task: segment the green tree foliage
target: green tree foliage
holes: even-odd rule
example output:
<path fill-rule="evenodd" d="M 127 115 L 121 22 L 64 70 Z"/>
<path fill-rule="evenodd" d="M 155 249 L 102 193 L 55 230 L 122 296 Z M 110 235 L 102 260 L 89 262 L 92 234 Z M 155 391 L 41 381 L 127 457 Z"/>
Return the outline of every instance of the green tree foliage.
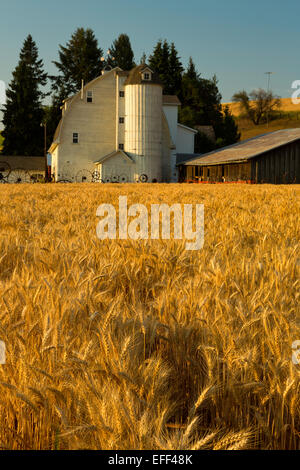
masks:
<path fill-rule="evenodd" d="M 159 40 L 154 49 L 153 53 L 149 59 L 149 64 L 152 69 L 158 73 L 163 84 L 164 88 L 164 94 L 169 95 L 176 95 L 181 97 L 181 90 L 183 67 L 174 44 L 174 43 L 169 44 L 166 40 Z"/>
<path fill-rule="evenodd" d="M 275 109 L 280 107 L 281 104 L 280 97 L 274 95 L 272 91 L 268 91 L 261 89 L 257 89 L 259 90 L 254 90 L 249 94 L 244 90 L 238 92 L 233 95 L 232 100 L 240 104 L 240 108 L 253 123 L 255 125 L 259 125 L 262 120 L 266 120 L 267 116 Z"/>
<path fill-rule="evenodd" d="M 3 119 L 4 129 L 3 134 L 4 142 L 2 153 L 6 155 L 34 156 L 43 155 L 44 143 L 43 129 L 41 127 L 43 116 L 42 100 L 47 96 L 41 89 L 47 83 L 47 75 L 43 69 L 43 62 L 38 57 L 38 49 L 30 34 L 24 42 L 20 55 L 19 62 L 13 73 L 13 78 L 6 92 L 7 99 L 3 109 Z"/>
<path fill-rule="evenodd" d="M 123 70 L 127 71 L 132 69 L 135 65 L 134 58 L 134 54 L 131 46 L 130 37 L 126 34 L 121 34 L 113 43 L 110 49 L 111 53 L 111 58 L 108 64 L 114 67 L 119 67 Z"/>
<path fill-rule="evenodd" d="M 95 37 L 94 32 L 90 29 L 78 28 L 73 34 L 69 42 L 65 46 L 59 45 L 59 61 L 53 61 L 60 75 L 51 77 L 53 84 L 53 90 L 60 95 L 63 91 L 66 99 L 70 95 L 80 91 L 82 80 L 87 83 L 99 76 L 102 69 L 101 57 L 103 53 L 102 49 L 98 46 L 98 42 Z"/>
<path fill-rule="evenodd" d="M 206 134 L 202 132 L 198 132 L 195 137 L 195 153 L 205 153 L 209 152 L 213 150 L 217 147 L 216 142 L 209 138 Z"/>
<path fill-rule="evenodd" d="M 222 124 L 219 135 L 223 142 L 222 141 L 222 146 L 225 146 L 233 144 L 239 141 L 241 136 L 239 132 L 238 125 L 237 125 L 233 116 L 228 106 L 226 106 L 223 112 L 223 119 Z"/>
<path fill-rule="evenodd" d="M 190 58 L 188 67 L 182 78 L 182 94 L 181 96 L 182 106 L 179 113 L 179 120 L 184 124 L 191 127 L 198 125 L 209 125 L 213 126 L 216 136 L 216 143 L 205 136 L 201 135 L 197 135 L 196 140 L 196 152 L 203 153 L 218 147 L 235 143 L 241 138 L 236 124 L 228 108 L 223 113 L 221 102 L 222 97 L 219 91 L 217 78 L 214 76 L 210 79 L 204 79 L 197 71 L 192 58 Z"/>

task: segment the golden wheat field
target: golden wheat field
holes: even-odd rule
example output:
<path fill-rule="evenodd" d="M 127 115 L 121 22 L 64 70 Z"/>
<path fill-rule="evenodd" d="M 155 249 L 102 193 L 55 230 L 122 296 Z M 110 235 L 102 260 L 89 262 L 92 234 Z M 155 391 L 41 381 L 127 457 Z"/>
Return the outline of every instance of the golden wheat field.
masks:
<path fill-rule="evenodd" d="M 300 449 L 300 366 L 292 362 L 292 343 L 300 338 L 299 281 L 300 256 L 299 251 L 299 186 L 211 185 L 51 185 L 0 185 L 1 216 L 0 221 L 0 339 L 7 344 L 6 365 L 0 365 L 0 445 L 2 449 L 38 450 L 43 449 L 169 450 L 242 449 Z M 99 241 L 96 236 L 96 210 L 100 203 L 117 203 L 119 195 L 128 195 L 128 203 L 205 203 L 205 243 L 202 251 L 186 251 L 184 241 Z"/>

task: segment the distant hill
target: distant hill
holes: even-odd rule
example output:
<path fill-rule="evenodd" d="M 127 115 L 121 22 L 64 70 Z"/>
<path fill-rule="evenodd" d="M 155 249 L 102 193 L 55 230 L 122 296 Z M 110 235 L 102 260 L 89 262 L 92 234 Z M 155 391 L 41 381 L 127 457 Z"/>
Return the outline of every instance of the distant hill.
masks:
<path fill-rule="evenodd" d="M 281 98 L 281 106 L 269 123 L 269 127 L 265 122 L 256 126 L 248 119 L 244 117 L 238 103 L 222 103 L 223 109 L 227 104 L 230 110 L 235 117 L 241 133 L 241 140 L 245 140 L 252 137 L 262 134 L 288 128 L 296 128 L 300 127 L 300 105 L 294 105 L 291 100 L 291 98 Z"/>
<path fill-rule="evenodd" d="M 293 104 L 291 98 L 282 98 L 281 101 L 280 99 L 281 103 L 280 111 L 285 112 L 299 112 L 300 114 L 300 104 L 298 105 Z M 222 107 L 229 106 L 230 111 L 231 111 L 234 116 L 239 116 L 241 113 L 240 107 L 238 103 L 230 102 L 228 103 L 222 103 Z"/>

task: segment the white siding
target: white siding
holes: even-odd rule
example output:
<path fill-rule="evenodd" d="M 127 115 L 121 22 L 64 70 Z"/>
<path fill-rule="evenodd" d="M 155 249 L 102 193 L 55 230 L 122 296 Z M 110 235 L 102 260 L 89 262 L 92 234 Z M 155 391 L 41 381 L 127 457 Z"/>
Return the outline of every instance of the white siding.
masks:
<path fill-rule="evenodd" d="M 177 153 L 194 153 L 195 132 L 191 129 L 178 125 L 177 128 L 177 146 L 176 144 Z"/>
<path fill-rule="evenodd" d="M 103 156 L 108 154 L 115 150 L 116 140 L 116 82 L 114 72 L 107 74 L 92 82 L 85 88 L 83 101 L 80 93 L 72 99 L 74 100 L 68 102 L 68 106 L 65 112 L 61 128 L 59 150 L 59 156 L 56 169 L 56 179 L 67 178 L 72 181 L 76 181 L 76 174 L 81 170 L 87 170 L 94 171 L 95 167 L 94 162 Z M 87 103 L 86 98 L 87 89 L 93 91 L 93 103 Z M 73 133 L 79 133 L 79 144 L 73 144 Z"/>
<path fill-rule="evenodd" d="M 146 174 L 150 183 L 154 179 L 160 182 L 162 179 L 162 87 L 155 85 L 127 85 L 125 91 L 125 108 L 126 112 L 125 121 L 125 151 L 131 155 L 136 164 L 136 168 L 135 181 L 143 174 Z"/>

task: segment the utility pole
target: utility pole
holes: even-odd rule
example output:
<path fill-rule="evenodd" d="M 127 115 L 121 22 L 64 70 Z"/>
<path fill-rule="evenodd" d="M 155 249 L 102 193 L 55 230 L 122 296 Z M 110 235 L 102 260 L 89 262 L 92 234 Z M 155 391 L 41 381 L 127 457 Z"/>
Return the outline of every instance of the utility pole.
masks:
<path fill-rule="evenodd" d="M 267 91 L 269 95 L 270 87 L 270 78 L 272 73 L 273 75 L 273 72 L 265 72 L 265 73 L 267 76 Z M 269 111 L 267 108 L 267 127 L 269 127 Z"/>

